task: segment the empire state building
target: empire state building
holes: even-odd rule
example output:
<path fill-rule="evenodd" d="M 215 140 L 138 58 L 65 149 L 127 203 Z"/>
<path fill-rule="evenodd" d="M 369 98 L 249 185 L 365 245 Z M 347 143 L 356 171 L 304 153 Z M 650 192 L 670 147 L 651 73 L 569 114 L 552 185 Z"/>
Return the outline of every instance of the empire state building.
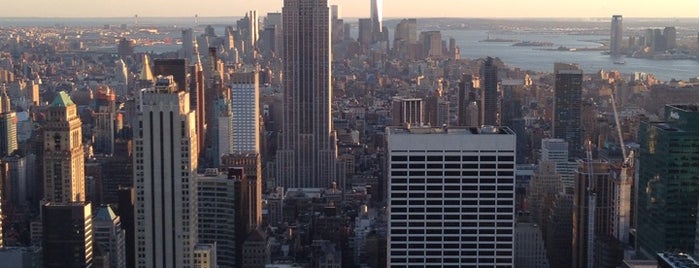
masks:
<path fill-rule="evenodd" d="M 283 32 L 283 61 L 284 113 L 280 145 L 277 155 L 278 168 L 277 179 L 281 186 L 288 188 L 326 188 L 335 180 L 335 168 L 337 153 L 336 136 L 332 129 L 331 100 L 331 69 L 330 14 L 327 0 L 285 0 L 282 12 Z"/>

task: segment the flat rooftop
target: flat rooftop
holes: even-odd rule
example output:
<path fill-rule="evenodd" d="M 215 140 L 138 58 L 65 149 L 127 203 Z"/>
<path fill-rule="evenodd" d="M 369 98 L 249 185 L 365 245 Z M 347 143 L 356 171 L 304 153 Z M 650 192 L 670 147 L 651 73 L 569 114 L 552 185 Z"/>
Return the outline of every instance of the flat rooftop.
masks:
<path fill-rule="evenodd" d="M 452 135 L 516 135 L 513 131 L 507 127 L 486 126 L 476 127 L 443 127 L 421 126 L 415 126 L 413 127 L 387 127 L 387 131 L 391 134 L 429 134 Z"/>

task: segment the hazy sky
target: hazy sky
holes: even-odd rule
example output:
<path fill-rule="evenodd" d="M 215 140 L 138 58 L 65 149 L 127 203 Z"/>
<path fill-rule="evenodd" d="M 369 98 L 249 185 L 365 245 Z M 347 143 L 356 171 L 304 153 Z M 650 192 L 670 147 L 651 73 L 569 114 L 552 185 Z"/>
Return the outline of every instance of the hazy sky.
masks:
<path fill-rule="evenodd" d="M 384 17 L 564 17 L 608 17 L 614 14 L 621 14 L 627 17 L 698 17 L 699 1 L 695 0 L 384 0 Z M 142 17 L 185 17 L 197 14 L 201 17 L 226 16 L 241 16 L 248 10 L 258 10 L 260 16 L 268 12 L 281 10 L 283 0 L 4 0 L 0 12 L 0 18 L 5 17 L 132 17 L 135 13 Z M 329 0 L 331 4 L 340 4 L 342 17 L 367 17 L 369 13 L 369 0 Z"/>

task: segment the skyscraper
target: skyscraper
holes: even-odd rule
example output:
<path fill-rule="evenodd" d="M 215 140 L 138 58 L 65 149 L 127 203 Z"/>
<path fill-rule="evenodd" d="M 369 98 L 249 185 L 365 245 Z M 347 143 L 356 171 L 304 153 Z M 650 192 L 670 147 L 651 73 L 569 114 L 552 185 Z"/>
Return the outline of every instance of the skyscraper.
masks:
<path fill-rule="evenodd" d="M 0 99 L 0 157 L 8 156 L 14 153 L 18 149 L 17 134 L 17 114 L 12 110 L 10 98 L 7 94 L 7 90 L 3 84 Z"/>
<path fill-rule="evenodd" d="M 234 133 L 238 133 L 239 129 L 237 125 L 234 130 L 233 115 L 233 108 L 232 106 L 230 92 L 225 91 L 221 91 L 219 95 L 214 102 L 214 112 L 216 121 L 209 125 L 208 131 L 209 131 L 215 135 L 215 139 L 210 142 L 214 143 L 211 147 L 213 158 L 213 167 L 220 167 L 221 163 L 221 157 L 230 154 L 233 148 L 233 137 Z M 241 125 L 239 130 L 244 131 L 244 125 Z"/>
<path fill-rule="evenodd" d="M 241 257 L 236 254 L 235 241 L 236 243 L 235 198 L 235 178 L 231 178 L 225 173 L 219 173 L 217 169 L 207 169 L 205 174 L 198 175 L 196 179 L 198 204 L 197 212 L 198 214 L 199 242 L 202 243 L 216 244 L 217 262 L 218 266 L 222 268 L 229 268 L 236 267 L 236 258 Z"/>
<path fill-rule="evenodd" d="M 239 49 L 241 49 L 247 60 L 250 60 L 254 54 L 257 47 L 257 42 L 259 38 L 259 24 L 257 12 L 256 10 L 252 10 L 247 12 L 244 17 L 237 21 L 237 27 L 241 37 L 242 45 Z"/>
<path fill-rule="evenodd" d="M 207 110 L 206 106 L 205 91 L 205 81 L 203 68 L 199 57 L 197 53 L 197 62 L 190 66 L 189 84 L 190 104 L 190 108 L 196 111 L 196 121 L 198 142 L 197 140 L 198 148 L 198 152 L 202 152 L 204 150 L 206 134 L 206 115 L 205 111 Z"/>
<path fill-rule="evenodd" d="M 652 122 L 647 119 L 642 120 L 639 129 L 640 150 L 639 163 L 639 186 L 637 212 L 637 243 L 642 253 L 649 257 L 653 257 L 655 253 L 661 252 L 670 249 L 682 252 L 695 252 L 695 244 L 697 200 L 699 196 L 699 180 L 695 179 L 699 171 L 699 105 L 666 105 L 665 110 L 664 122 Z"/>
<path fill-rule="evenodd" d="M 331 5 L 331 24 L 332 42 L 334 43 L 338 43 L 344 41 L 344 21 L 345 20 L 341 19 L 340 8 L 338 5 Z"/>
<path fill-rule="evenodd" d="M 383 29 L 382 20 L 382 0 L 371 0 L 370 14 L 372 34 L 374 38 L 373 42 L 379 41 Z"/>
<path fill-rule="evenodd" d="M 610 48 L 610 54 L 613 56 L 618 56 L 621 52 L 621 48 L 623 36 L 623 26 L 622 22 L 623 20 L 622 15 L 614 15 L 612 18 L 611 25 Z"/>
<path fill-rule="evenodd" d="M 488 57 L 485 61 L 481 69 L 482 96 L 481 115 L 481 124 L 483 125 L 498 126 L 499 107 L 498 103 L 499 99 L 498 92 L 498 68 L 495 64 L 493 58 Z"/>
<path fill-rule="evenodd" d="M 381 32 L 382 28 L 382 0 L 371 0 L 371 7 L 370 7 L 372 26 L 372 30 L 376 33 L 377 33 Z"/>
<path fill-rule="evenodd" d="M 440 59 L 444 56 L 443 54 L 442 39 L 442 35 L 440 31 L 424 31 L 420 33 L 420 40 L 422 44 L 423 52 L 423 57 L 427 57 L 431 58 Z"/>
<path fill-rule="evenodd" d="M 182 51 L 181 58 L 188 60 L 191 60 L 195 54 L 194 49 L 194 40 L 193 29 L 189 28 L 188 28 L 182 31 Z"/>
<path fill-rule="evenodd" d="M 186 59 L 154 59 L 154 65 L 152 70 L 154 76 L 173 76 L 174 82 L 178 85 L 178 90 L 182 91 L 187 89 L 188 81 L 187 80 Z"/>
<path fill-rule="evenodd" d="M 281 185 L 287 188 L 312 187 L 328 187 L 335 178 L 335 169 L 337 153 L 336 135 L 332 129 L 331 100 L 332 102 L 331 78 L 330 21 L 327 0 L 285 0 L 283 10 L 283 44 L 283 61 L 284 113 L 280 145 L 277 155 L 278 178 Z"/>
<path fill-rule="evenodd" d="M 118 212 L 122 225 L 123 229 L 125 232 L 125 249 L 126 267 L 135 267 L 135 233 L 134 214 L 135 192 L 133 187 L 122 187 L 117 190 L 118 198 Z"/>
<path fill-rule="evenodd" d="M 260 148 L 259 135 L 260 137 L 259 86 L 259 73 L 256 71 L 241 73 L 235 73 L 231 75 L 231 98 L 233 102 L 233 123 L 235 130 L 233 133 L 232 153 L 259 153 Z"/>
<path fill-rule="evenodd" d="M 403 19 L 396 25 L 394 37 L 393 48 L 395 54 L 401 57 L 407 57 L 409 47 L 417 42 L 417 23 L 416 19 Z"/>
<path fill-rule="evenodd" d="M 617 267 L 623 258 L 623 248 L 614 246 L 620 243 L 613 243 L 614 211 L 614 180 L 611 175 L 609 163 L 601 162 L 591 162 L 582 160 L 577 175 L 573 205 L 573 238 L 572 242 L 573 252 L 573 267 L 581 268 L 592 267 Z M 617 256 L 611 258 L 605 256 Z M 607 249 L 602 251 L 599 249 Z"/>
<path fill-rule="evenodd" d="M 552 207 L 557 194 L 561 192 L 561 188 L 560 176 L 556 171 L 554 162 L 541 160 L 539 165 L 532 178 L 529 182 L 528 193 L 528 207 L 531 214 L 532 221 L 537 224 L 543 229 L 545 229 L 548 214 Z"/>
<path fill-rule="evenodd" d="M 541 161 L 549 161 L 555 164 L 556 173 L 560 175 L 561 187 L 574 187 L 576 174 L 579 165 L 573 161 L 569 161 L 569 144 L 565 141 L 561 139 L 542 139 L 541 144 Z"/>
<path fill-rule="evenodd" d="M 44 267 L 49 268 L 80 267 L 92 267 L 93 261 L 93 228 L 91 210 L 91 204 L 83 202 L 68 202 L 66 203 L 47 203 L 42 206 L 42 246 Z"/>
<path fill-rule="evenodd" d="M 371 19 L 364 18 L 360 18 L 359 20 L 358 18 L 358 36 L 357 41 L 365 47 L 369 47 L 372 44 L 373 40 L 373 34 L 372 23 Z"/>
<path fill-rule="evenodd" d="M 135 217 L 136 267 L 189 267 L 192 263 L 192 253 L 197 237 L 196 196 L 195 179 L 197 160 L 197 141 L 195 121 L 195 112 L 190 109 L 188 91 L 179 91 L 172 77 L 159 77 L 154 87 L 141 90 L 139 98 L 139 110 L 134 131 L 134 185 L 136 189 Z"/>
<path fill-rule="evenodd" d="M 44 179 L 44 202 L 67 203 L 85 200 L 84 150 L 82 144 L 82 137 L 81 122 L 77 110 L 77 106 L 70 98 L 67 93 L 62 91 L 58 93 L 53 102 L 49 105 L 47 118 L 43 125 L 44 133 L 43 169 Z"/>
<path fill-rule="evenodd" d="M 120 217 L 114 212 L 110 206 L 99 206 L 96 210 L 93 220 L 93 232 L 94 244 L 99 245 L 103 251 L 108 252 L 110 267 L 115 268 L 125 268 L 126 267 L 125 231 L 122 227 Z"/>
<path fill-rule="evenodd" d="M 475 94 L 473 86 L 473 79 L 472 75 L 467 74 L 463 74 L 459 86 L 458 97 L 457 118 L 458 122 L 457 123 L 458 126 L 476 126 L 477 123 L 472 125 L 469 119 L 473 117 L 473 114 L 469 114 L 468 109 L 468 105 L 475 100 Z"/>
<path fill-rule="evenodd" d="M 562 139 L 569 143 L 569 158 L 582 157 L 582 116 L 581 112 L 582 108 L 582 87 L 583 71 L 576 65 L 571 64 L 555 63 L 554 68 L 555 77 L 554 94 L 553 133 L 554 138 Z"/>
<path fill-rule="evenodd" d="M 116 108 L 116 96 L 112 90 L 107 86 L 97 88 L 97 97 L 95 102 L 93 135 L 94 137 L 94 153 L 110 155 L 114 154 L 114 141 Z"/>
<path fill-rule="evenodd" d="M 459 267 L 512 267 L 514 263 L 514 182 L 516 137 L 512 131 L 506 128 L 487 127 L 479 128 L 445 128 L 417 127 L 408 129 L 389 127 L 387 131 L 388 201 L 388 267 L 428 266 Z"/>
<path fill-rule="evenodd" d="M 675 27 L 665 27 L 663 30 L 663 35 L 665 39 L 665 45 L 666 49 L 675 49 L 677 46 L 677 31 Z"/>

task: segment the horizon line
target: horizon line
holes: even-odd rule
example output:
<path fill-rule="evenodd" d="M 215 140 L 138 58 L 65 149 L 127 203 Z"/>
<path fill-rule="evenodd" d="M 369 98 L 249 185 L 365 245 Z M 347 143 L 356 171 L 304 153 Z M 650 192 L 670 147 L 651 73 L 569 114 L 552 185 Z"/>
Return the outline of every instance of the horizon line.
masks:
<path fill-rule="evenodd" d="M 403 19 L 407 18 L 424 19 L 608 19 L 612 17 L 612 15 L 605 17 L 596 16 L 580 17 L 563 16 L 559 17 L 554 16 L 550 17 L 504 17 L 493 16 L 489 17 L 454 17 L 448 16 L 422 17 L 408 16 L 388 17 L 384 17 L 384 20 Z M 12 19 L 102 19 L 134 19 L 134 16 L 115 16 L 111 17 L 97 16 L 85 16 L 83 17 L 67 16 L 7 16 L 5 17 L 0 17 L 0 21 Z M 699 16 L 693 17 L 628 17 L 624 16 L 623 19 L 695 19 L 699 20 Z M 139 14 L 138 19 L 148 18 L 163 19 L 172 19 L 195 18 L 195 16 L 140 16 Z M 231 15 L 211 16 L 198 16 L 197 14 L 196 18 L 241 18 L 245 15 L 229 16 Z M 364 17 L 358 17 L 346 16 L 341 19 L 355 19 L 366 18 Z M 281 13 L 279 12 L 268 12 L 271 13 Z M 259 16 L 263 18 L 267 16 Z"/>

